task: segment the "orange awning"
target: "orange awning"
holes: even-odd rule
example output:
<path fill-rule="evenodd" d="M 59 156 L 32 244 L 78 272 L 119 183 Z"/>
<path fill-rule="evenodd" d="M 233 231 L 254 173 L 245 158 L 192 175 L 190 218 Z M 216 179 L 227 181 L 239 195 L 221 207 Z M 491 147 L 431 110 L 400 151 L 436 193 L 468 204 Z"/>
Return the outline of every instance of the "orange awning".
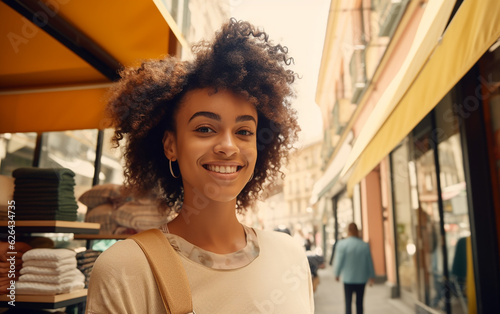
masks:
<path fill-rule="evenodd" d="M 3 1 L 0 5 L 0 133 L 62 131 L 60 130 L 102 128 L 103 111 L 106 89 L 112 81 L 118 77 L 116 73 L 121 67 L 139 64 L 140 60 L 161 58 L 176 50 L 179 41 L 163 16 L 169 12 L 161 12 L 152 0 L 131 1 L 115 0 L 101 1 L 97 0 L 75 1 L 60 0 L 28 1 Z M 34 23 L 44 27 L 50 26 L 56 30 L 56 36 L 47 33 Z M 64 43 L 67 38 L 74 46 L 61 43 L 61 38 Z M 180 43 L 186 42 L 181 38 Z M 24 13 L 31 12 L 31 16 Z"/>

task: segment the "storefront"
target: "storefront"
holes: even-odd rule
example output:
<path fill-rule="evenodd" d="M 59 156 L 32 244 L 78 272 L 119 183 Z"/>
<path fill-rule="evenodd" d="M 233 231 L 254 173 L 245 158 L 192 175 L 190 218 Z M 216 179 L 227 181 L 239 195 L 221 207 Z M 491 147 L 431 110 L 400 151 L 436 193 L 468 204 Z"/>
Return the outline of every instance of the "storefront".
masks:
<path fill-rule="evenodd" d="M 499 190 L 500 149 L 499 84 L 500 60 L 498 16 L 500 9 L 498 1 L 477 1 L 465 0 L 454 3 L 442 1 L 442 16 L 437 13 L 431 17 L 425 13 L 414 40 L 421 39 L 421 43 L 408 60 L 408 67 L 398 73 L 388 87 L 383 91 L 368 120 L 358 123 L 364 128 L 355 131 L 354 145 L 339 180 L 347 180 L 347 194 L 355 200 L 356 189 L 360 190 L 363 219 L 373 213 L 377 219 L 384 219 L 384 238 L 388 278 L 393 275 L 400 298 L 424 313 L 500 313 L 500 270 L 499 266 L 500 212 Z M 380 222 L 368 219 L 367 229 L 377 228 Z M 440 2 L 428 2 L 428 7 Z M 441 28 L 435 26 L 444 21 Z M 380 197 L 369 198 L 379 193 Z"/>
<path fill-rule="evenodd" d="M 467 277 L 467 270 L 471 271 L 467 264 L 468 258 L 471 260 L 469 210 L 467 201 L 466 180 L 464 171 L 463 150 L 461 142 L 460 122 L 457 112 L 453 112 L 453 104 L 460 103 L 455 89 L 444 98 L 428 116 L 418 124 L 408 136 L 390 155 L 394 214 L 396 235 L 397 269 L 399 276 L 399 287 L 403 298 L 414 298 L 422 308 L 428 306 L 434 309 L 454 313 L 468 313 L 467 303 L 475 298 L 473 277 Z"/>
<path fill-rule="evenodd" d="M 422 310 L 430 313 L 442 311 L 449 313 L 489 313 L 500 311 L 499 249 L 498 162 L 498 82 L 499 60 L 498 41 L 500 30 L 497 25 L 499 8 L 497 1 L 459 1 L 443 34 L 426 61 L 405 89 L 386 98 L 375 107 L 373 119 L 366 124 L 374 129 L 359 133 L 343 174 L 349 175 L 348 192 L 352 194 L 355 186 L 363 186 L 377 170 L 377 164 L 389 158 L 391 183 L 388 193 L 392 198 L 393 235 L 385 233 L 385 237 L 394 237 L 397 283 L 402 297 Z"/>

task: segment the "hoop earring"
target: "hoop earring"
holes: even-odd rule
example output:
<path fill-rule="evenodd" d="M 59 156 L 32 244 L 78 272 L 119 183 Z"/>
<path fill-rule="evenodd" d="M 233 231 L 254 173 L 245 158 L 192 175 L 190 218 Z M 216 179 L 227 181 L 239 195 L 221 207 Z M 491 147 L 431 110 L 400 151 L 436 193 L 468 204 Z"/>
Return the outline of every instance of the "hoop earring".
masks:
<path fill-rule="evenodd" d="M 172 162 L 169 158 L 169 166 L 170 172 L 173 178 L 177 178 L 176 179 L 180 177 L 180 174 L 179 176 L 175 176 L 173 170 L 172 166 Z"/>

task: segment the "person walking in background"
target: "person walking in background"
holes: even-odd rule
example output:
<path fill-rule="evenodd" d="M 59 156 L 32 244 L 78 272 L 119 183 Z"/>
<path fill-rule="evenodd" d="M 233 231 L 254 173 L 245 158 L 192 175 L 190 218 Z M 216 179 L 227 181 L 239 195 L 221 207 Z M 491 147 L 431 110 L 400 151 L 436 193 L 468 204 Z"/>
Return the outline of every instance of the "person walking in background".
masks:
<path fill-rule="evenodd" d="M 334 263 L 334 273 L 337 281 L 339 281 L 341 276 L 344 284 L 346 314 L 351 314 L 352 294 L 356 293 L 356 314 L 363 314 L 363 299 L 366 282 L 372 286 L 375 275 L 369 244 L 358 237 L 358 229 L 355 223 L 348 224 L 348 237 L 339 241 L 336 245 Z"/>

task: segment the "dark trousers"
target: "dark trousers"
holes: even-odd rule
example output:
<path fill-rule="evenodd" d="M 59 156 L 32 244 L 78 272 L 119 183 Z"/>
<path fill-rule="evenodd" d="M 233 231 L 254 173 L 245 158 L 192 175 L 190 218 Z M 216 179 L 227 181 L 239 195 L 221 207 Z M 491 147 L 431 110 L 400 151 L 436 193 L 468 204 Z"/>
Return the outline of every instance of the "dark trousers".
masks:
<path fill-rule="evenodd" d="M 359 314 L 363 314 L 363 301 L 365 286 L 365 284 L 350 284 L 344 283 L 345 302 L 346 314 L 351 314 L 352 312 L 352 297 L 354 292 L 356 295 L 356 313 Z"/>

